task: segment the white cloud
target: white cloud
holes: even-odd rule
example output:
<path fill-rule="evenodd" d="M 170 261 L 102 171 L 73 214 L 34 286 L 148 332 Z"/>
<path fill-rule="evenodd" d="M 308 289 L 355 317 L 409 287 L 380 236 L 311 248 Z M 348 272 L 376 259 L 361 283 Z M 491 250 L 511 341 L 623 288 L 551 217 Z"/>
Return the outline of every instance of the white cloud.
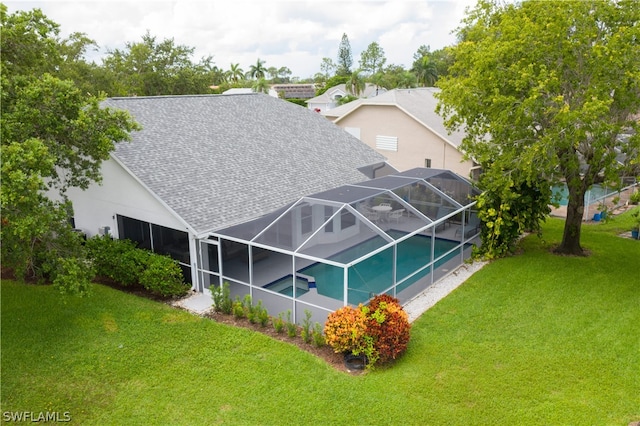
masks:
<path fill-rule="evenodd" d="M 430 45 L 433 50 L 452 44 L 456 39 L 449 33 L 459 25 L 465 7 L 474 4 L 475 0 L 429 1 L 403 0 L 388 1 L 368 0 L 338 1 L 281 0 L 171 1 L 131 1 L 82 0 L 73 2 L 53 1 L 28 2 L 6 1 L 10 13 L 20 10 L 42 9 L 48 18 L 60 24 L 62 37 L 74 32 L 82 32 L 98 42 L 102 55 L 109 49 L 123 48 L 126 42 L 138 42 L 147 30 L 160 41 L 172 37 L 175 43 L 195 48 L 194 60 L 211 55 L 216 65 L 227 70 L 230 63 L 238 63 L 246 70 L 259 58 L 266 61 L 266 66 L 289 67 L 295 76 L 308 77 L 318 72 L 322 57 L 329 57 L 335 61 L 342 34 L 346 33 L 350 41 L 355 67 L 360 54 L 374 40 L 385 50 L 388 62 L 410 67 L 413 54 L 421 44 Z"/>

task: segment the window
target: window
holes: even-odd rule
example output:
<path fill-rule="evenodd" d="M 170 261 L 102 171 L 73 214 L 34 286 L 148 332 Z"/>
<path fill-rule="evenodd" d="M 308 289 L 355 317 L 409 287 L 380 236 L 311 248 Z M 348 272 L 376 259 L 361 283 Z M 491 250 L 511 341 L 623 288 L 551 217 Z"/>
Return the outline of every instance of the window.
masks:
<path fill-rule="evenodd" d="M 428 159 L 428 158 L 424 160 L 425 167 L 427 168 L 431 168 L 431 159 Z"/>
<path fill-rule="evenodd" d="M 189 264 L 190 260 L 190 257 L 188 235 L 186 232 L 176 230 L 152 224 L 153 248 L 154 252 L 161 254 L 165 254 L 180 262 Z"/>
<path fill-rule="evenodd" d="M 393 136 L 388 136 L 376 135 L 376 149 L 382 150 L 393 151 L 398 151 L 398 138 Z"/>
<path fill-rule="evenodd" d="M 324 209 L 324 213 L 325 221 L 327 221 L 333 214 L 334 209 L 330 206 L 325 206 Z M 332 233 L 333 231 L 333 221 L 330 221 L 326 223 L 324 230 L 327 233 Z"/>
<path fill-rule="evenodd" d="M 312 211 L 312 206 L 306 205 L 301 207 L 301 232 L 303 235 L 312 232 L 313 228 L 312 218 L 313 220 Z"/>
<path fill-rule="evenodd" d="M 118 230 L 120 239 L 128 239 L 137 243 L 137 247 L 149 250 L 160 254 L 164 254 L 168 255 L 179 262 L 186 282 L 191 284 L 190 252 L 189 248 L 188 233 L 157 225 L 124 216 L 117 215 Z"/>
<path fill-rule="evenodd" d="M 123 216 L 118 215 L 117 219 L 119 235 L 119 239 L 128 239 L 137 243 L 139 248 L 144 248 L 149 250 L 153 250 L 151 238 L 151 231 L 149 223 Z"/>
<path fill-rule="evenodd" d="M 342 211 L 341 216 L 341 223 L 340 227 L 342 231 L 343 230 L 350 227 L 355 225 L 356 223 L 356 219 L 354 215 L 348 211 L 344 210 L 346 211 Z"/>

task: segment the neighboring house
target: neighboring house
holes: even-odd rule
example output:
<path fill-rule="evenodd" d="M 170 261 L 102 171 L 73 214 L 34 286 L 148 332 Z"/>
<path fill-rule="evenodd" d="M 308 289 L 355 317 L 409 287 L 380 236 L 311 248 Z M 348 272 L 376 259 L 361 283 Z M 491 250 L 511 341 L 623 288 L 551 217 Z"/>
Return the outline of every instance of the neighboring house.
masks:
<path fill-rule="evenodd" d="M 247 94 L 254 93 L 252 89 L 250 88 L 231 88 L 221 93 L 225 95 L 230 95 Z"/>
<path fill-rule="evenodd" d="M 340 84 L 329 89 L 323 94 L 308 100 L 307 103 L 308 108 L 316 112 L 323 113 L 337 107 L 340 99 L 348 95 L 345 84 Z M 360 98 L 371 98 L 383 93 L 387 90 L 372 83 L 366 83 L 365 90 L 360 94 Z"/>
<path fill-rule="evenodd" d="M 273 97 L 284 99 L 307 99 L 312 98 L 315 94 L 315 88 L 313 84 L 275 84 L 270 86 L 268 94 Z M 245 94 L 254 93 L 253 88 L 231 88 L 222 93 L 226 95 L 230 94 L 234 95 L 239 94 Z"/>
<path fill-rule="evenodd" d="M 390 164 L 398 170 L 406 170 L 416 167 L 429 167 L 451 170 L 465 177 L 476 174 L 478 169 L 472 160 L 463 160 L 463 154 L 459 149 L 465 134 L 461 130 L 449 134 L 444 125 L 444 119 L 435 112 L 438 100 L 434 96 L 437 88 L 413 88 L 411 89 L 395 89 L 368 99 L 360 99 L 327 111 L 323 115 L 385 156 Z"/>
<path fill-rule="evenodd" d="M 74 205 L 74 226 L 91 236 L 101 233 L 134 240 L 144 247 L 170 255 L 179 261 L 187 279 L 196 289 L 202 289 L 202 275 L 197 272 L 201 240 L 208 240 L 210 232 L 255 219 L 309 194 L 374 177 L 391 171 L 382 156 L 323 117 L 291 103 L 262 94 L 214 95 L 113 98 L 105 100 L 103 106 L 127 110 L 143 129 L 132 134 L 133 141 L 120 143 L 102 168 L 103 184 L 93 185 L 85 191 L 73 189 L 68 193 Z"/>
<path fill-rule="evenodd" d="M 315 88 L 314 84 L 273 84 L 269 91 L 269 95 L 283 99 L 307 99 L 315 97 Z"/>

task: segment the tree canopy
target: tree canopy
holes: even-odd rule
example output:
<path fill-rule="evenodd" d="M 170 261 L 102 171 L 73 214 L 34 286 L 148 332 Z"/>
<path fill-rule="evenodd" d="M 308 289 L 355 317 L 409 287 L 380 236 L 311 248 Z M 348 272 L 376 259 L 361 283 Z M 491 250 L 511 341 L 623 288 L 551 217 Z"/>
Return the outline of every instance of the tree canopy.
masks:
<path fill-rule="evenodd" d="M 69 221 L 72 216 L 72 208 L 65 195 L 69 187 L 87 188 L 89 184 L 100 180 L 100 166 L 119 141 L 129 140 L 129 133 L 138 127 L 126 112 L 99 107 L 101 98 L 86 94 L 69 78 L 72 71 L 81 69 L 86 63 L 76 54 L 70 54 L 69 41 L 59 39 L 57 25 L 44 17 L 40 11 L 22 12 L 8 16 L 4 5 L 0 5 L 1 18 L 0 39 L 3 54 L 1 58 L 2 114 L 0 118 L 2 137 L 2 187 L 1 200 L 2 222 L 2 265 L 13 269 L 19 279 L 29 277 L 64 282 L 63 276 L 91 270 L 83 264 L 81 243 L 72 230 Z M 72 38 L 84 46 L 88 41 L 79 34 Z M 50 58 L 51 62 L 38 60 L 43 57 Z"/>
<path fill-rule="evenodd" d="M 640 3 L 633 1 L 582 1 L 548 2 L 527 1 L 511 4 L 481 0 L 468 15 L 458 33 L 460 43 L 450 50 L 454 60 L 449 75 L 438 82 L 441 88 L 439 109 L 447 118 L 448 127 L 455 128 L 464 125 L 467 134 L 462 149 L 482 165 L 484 172 L 480 183 L 486 191 L 479 199 L 480 214 L 486 225 L 485 243 L 496 255 L 506 251 L 521 232 L 527 229 L 536 230 L 548 211 L 547 206 L 551 201 L 550 185 L 565 181 L 569 195 L 563 240 L 557 249 L 558 253 L 583 255 L 580 239 L 585 193 L 593 184 L 600 182 L 616 183 L 624 169 L 639 162 L 640 137 L 637 114 L 640 110 Z M 620 138 L 622 133 L 632 133 L 631 138 Z"/>
<path fill-rule="evenodd" d="M 351 69 L 353 62 L 353 57 L 351 48 L 349 40 L 347 34 L 343 33 L 339 46 L 337 60 L 337 75 L 343 75 L 347 76 L 351 74 Z"/>
<path fill-rule="evenodd" d="M 375 74 L 376 72 L 380 72 L 386 63 L 386 59 L 384 50 L 377 42 L 373 42 L 368 45 L 366 50 L 361 53 L 360 58 L 360 69 L 369 75 Z"/>
<path fill-rule="evenodd" d="M 105 87 L 100 88 L 111 96 L 147 96 L 177 94 L 195 94 L 208 93 L 208 88 L 213 82 L 215 71 L 211 57 L 203 58 L 197 63 L 192 62 L 191 57 L 195 48 L 182 45 L 176 45 L 173 39 L 166 39 L 159 42 L 148 31 L 142 38 L 141 42 L 127 42 L 124 50 L 117 49 L 110 51 L 103 61 L 103 66 L 106 72 Z"/>

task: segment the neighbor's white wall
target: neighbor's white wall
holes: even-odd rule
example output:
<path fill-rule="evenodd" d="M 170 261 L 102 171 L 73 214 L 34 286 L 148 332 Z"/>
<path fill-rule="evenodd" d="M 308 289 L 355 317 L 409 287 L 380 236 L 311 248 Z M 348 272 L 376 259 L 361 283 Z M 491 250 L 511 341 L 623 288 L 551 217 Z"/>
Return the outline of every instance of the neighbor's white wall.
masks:
<path fill-rule="evenodd" d="M 81 229 L 90 237 L 96 235 L 100 227 L 109 226 L 114 237 L 118 238 L 116 216 L 118 214 L 179 230 L 187 231 L 183 223 L 175 218 L 168 209 L 158 201 L 140 184 L 115 161 L 111 159 L 104 162 L 102 167 L 103 185 L 92 184 L 87 190 L 83 191 L 76 188 L 69 189 L 69 197 L 73 203 L 75 223 L 76 228 Z"/>

